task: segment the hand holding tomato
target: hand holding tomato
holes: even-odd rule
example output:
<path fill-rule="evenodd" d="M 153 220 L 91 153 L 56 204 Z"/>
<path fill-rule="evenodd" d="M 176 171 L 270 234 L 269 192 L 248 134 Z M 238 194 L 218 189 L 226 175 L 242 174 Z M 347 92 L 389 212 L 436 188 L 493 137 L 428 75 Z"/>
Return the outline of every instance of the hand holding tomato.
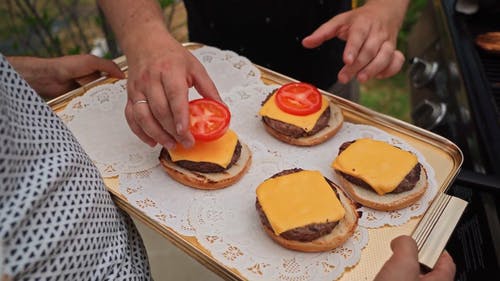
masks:
<path fill-rule="evenodd" d="M 196 89 L 201 96 L 215 100 L 221 100 L 215 85 L 202 65 L 189 50 L 171 38 L 166 34 L 159 31 L 155 32 L 148 29 L 152 33 L 158 34 L 154 40 L 143 40 L 140 47 L 130 48 L 127 54 L 127 61 L 129 68 L 127 86 L 128 99 L 125 110 L 125 115 L 130 128 L 142 141 L 152 146 L 158 143 L 168 149 L 179 144 L 187 148 L 194 144 L 194 139 L 189 129 L 188 90 L 192 87 Z M 141 41 L 134 38 L 133 41 Z"/>

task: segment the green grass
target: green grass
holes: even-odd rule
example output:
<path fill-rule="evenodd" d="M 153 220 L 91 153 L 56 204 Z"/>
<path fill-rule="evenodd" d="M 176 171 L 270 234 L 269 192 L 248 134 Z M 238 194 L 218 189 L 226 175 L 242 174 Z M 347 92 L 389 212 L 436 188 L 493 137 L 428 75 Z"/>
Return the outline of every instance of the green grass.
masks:
<path fill-rule="evenodd" d="M 382 80 L 373 79 L 364 84 L 361 85 L 360 92 L 360 104 L 365 106 L 378 112 L 383 113 L 408 122 L 410 121 L 410 108 L 409 91 L 406 79 L 407 79 L 405 71 L 401 71 L 400 73 L 390 78 Z"/>
<path fill-rule="evenodd" d="M 378 80 L 374 79 L 362 85 L 360 91 L 360 103 L 365 106 L 370 108 L 378 112 L 386 114 L 410 123 L 410 91 L 408 86 L 406 69 L 404 67 L 400 73 L 390 78 L 382 80 Z M 398 36 L 398 49 L 405 53 L 407 48 L 407 39 L 412 27 L 418 19 L 422 10 L 426 5 L 428 0 L 411 0 L 405 18 Z"/>

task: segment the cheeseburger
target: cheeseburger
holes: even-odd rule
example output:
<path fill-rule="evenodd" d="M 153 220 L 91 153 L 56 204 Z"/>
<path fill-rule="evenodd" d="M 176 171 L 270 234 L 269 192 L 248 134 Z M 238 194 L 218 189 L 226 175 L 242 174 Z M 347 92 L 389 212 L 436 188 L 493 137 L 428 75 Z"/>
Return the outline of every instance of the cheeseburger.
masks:
<path fill-rule="evenodd" d="M 341 183 L 341 186 L 352 199 L 360 204 L 370 208 L 385 211 L 401 209 L 413 204 L 423 196 L 428 186 L 427 174 L 424 168 L 413 153 L 401 149 L 385 142 L 366 138 L 343 143 L 340 148 L 338 155 L 332 163 L 332 167 L 337 174 Z"/>
<path fill-rule="evenodd" d="M 226 106 L 213 100 L 207 99 L 199 99 L 189 102 L 190 120 L 190 129 L 196 141 L 193 147 L 185 149 L 181 144 L 170 150 L 163 148 L 159 158 L 161 164 L 169 176 L 182 184 L 199 189 L 217 189 L 229 186 L 241 179 L 250 166 L 252 155 L 248 146 L 240 141 L 237 134 L 229 128 L 230 113 Z"/>
<path fill-rule="evenodd" d="M 321 94 L 315 86 L 305 83 L 298 83 L 295 82 L 286 84 L 269 94 L 263 103 L 259 113 L 262 117 L 263 124 L 267 132 L 279 140 L 291 144 L 299 146 L 311 146 L 319 144 L 327 140 L 336 134 L 343 124 L 343 115 L 341 110 L 332 100 Z"/>
<path fill-rule="evenodd" d="M 256 207 L 264 230 L 274 241 L 286 248 L 306 252 L 319 252 L 333 249 L 344 243 L 353 233 L 357 226 L 358 216 L 355 206 L 349 198 L 333 183 L 327 179 L 318 171 L 304 170 L 295 168 L 283 171 L 272 176 L 260 184 L 257 189 Z"/>

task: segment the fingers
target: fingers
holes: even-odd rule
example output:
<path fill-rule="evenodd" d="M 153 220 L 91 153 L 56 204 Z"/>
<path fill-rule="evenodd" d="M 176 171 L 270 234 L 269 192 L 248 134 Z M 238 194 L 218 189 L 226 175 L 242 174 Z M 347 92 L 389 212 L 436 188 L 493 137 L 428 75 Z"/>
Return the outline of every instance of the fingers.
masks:
<path fill-rule="evenodd" d="M 125 116 L 131 130 L 144 142 L 151 146 L 153 146 L 159 143 L 164 147 L 168 149 L 175 147 L 175 140 L 169 132 L 165 130 L 158 120 L 160 120 L 152 113 L 154 112 L 157 114 L 161 112 L 160 118 L 170 118 L 162 116 L 172 116 L 166 105 L 165 98 L 160 96 L 164 93 L 160 83 L 151 80 L 151 78 L 144 74 L 142 83 L 139 85 L 149 85 L 145 90 L 139 90 L 138 85 L 136 85 L 137 81 L 129 80 L 127 86 L 129 96 L 125 110 Z M 143 103 L 137 103 L 137 101 L 147 101 Z M 148 92 L 148 94 L 143 94 L 143 92 Z"/>
<path fill-rule="evenodd" d="M 385 263 L 375 278 L 375 281 L 400 280 L 418 280 L 420 272 L 420 267 L 417 258 L 418 253 L 415 241 L 410 236 L 399 236 L 391 241 L 391 248 L 393 252 L 392 256 Z"/>
<path fill-rule="evenodd" d="M 364 20 L 358 20 L 351 28 L 348 33 L 348 39 L 344 50 L 343 57 L 345 65 L 338 75 L 339 82 L 346 83 L 355 77 L 362 83 L 376 76 L 380 71 L 385 70 L 392 60 L 396 48 L 390 39 L 388 34 L 380 24 L 376 22 L 370 24 Z"/>
<path fill-rule="evenodd" d="M 335 17 L 334 17 L 316 29 L 313 33 L 306 37 L 302 41 L 302 45 L 306 48 L 315 48 L 321 45 L 322 43 L 335 37 L 339 37 L 339 32 L 347 27 L 344 26 L 345 22 L 345 14 L 341 14 Z"/>
<path fill-rule="evenodd" d="M 404 63 L 405 59 L 404 55 L 399 50 L 395 50 L 390 64 L 382 71 L 378 73 L 375 77 L 378 79 L 381 79 L 389 77 L 394 75 L 400 71 Z"/>
<path fill-rule="evenodd" d="M 79 55 L 75 55 L 62 57 L 62 62 L 66 67 L 66 74 L 68 79 L 72 79 L 80 77 L 91 74 L 98 71 L 106 73 L 113 77 L 121 79 L 125 78 L 125 75 L 120 69 L 113 61 L 106 59 L 100 58 L 96 56 L 89 54 L 83 54 Z"/>
<path fill-rule="evenodd" d="M 414 260 L 416 260 L 418 255 L 418 249 L 415 241 L 410 236 L 404 235 L 402 235 L 397 237 L 391 241 L 391 248 L 393 252 L 393 256 L 395 255 L 398 257 L 405 257 Z"/>
<path fill-rule="evenodd" d="M 420 268 L 417 258 L 418 253 L 417 250 L 417 246 L 414 240 L 408 236 L 404 235 L 396 238 L 391 241 L 391 248 L 393 252 L 392 256 L 387 260 L 375 278 L 374 281 L 401 280 L 418 280 Z"/>
<path fill-rule="evenodd" d="M 386 41 L 382 45 L 380 49 L 376 55 L 375 53 L 375 58 L 366 66 L 358 72 L 357 77 L 358 81 L 362 83 L 366 82 L 369 79 L 373 77 L 386 69 L 392 63 L 395 52 L 393 45 Z"/>
<path fill-rule="evenodd" d="M 125 109 L 125 114 L 126 120 L 131 130 L 145 143 L 152 147 L 154 147 L 157 143 L 153 138 L 149 137 L 139 125 L 136 121 L 135 116 L 133 105 L 133 102 L 130 100 L 128 100 Z"/>
<path fill-rule="evenodd" d="M 404 55 L 399 51 L 394 49 L 394 45 L 388 41 L 384 41 L 373 58 L 369 58 L 372 56 L 373 50 L 361 53 L 353 65 L 346 65 L 339 71 L 338 78 L 341 83 L 346 83 L 356 76 L 359 82 L 363 83 L 373 78 L 383 79 L 394 75 L 400 71 L 404 63 Z"/>
<path fill-rule="evenodd" d="M 404 62 L 404 57 L 401 52 L 395 50 L 395 44 L 398 31 L 398 21 L 387 14 L 387 7 L 367 3 L 361 7 L 341 14 L 331 19 L 322 25 L 310 35 L 303 39 L 302 43 L 305 48 L 314 48 L 319 46 L 325 41 L 336 37 L 346 41 L 343 56 L 344 66 L 338 74 L 338 80 L 342 83 L 348 83 L 351 79 L 356 78 L 362 83 L 372 78 L 385 78 L 396 74 L 401 68 Z"/>
<path fill-rule="evenodd" d="M 220 101 L 221 99 L 214 84 L 201 64 L 189 54 L 181 60 L 166 60 L 153 66 L 143 67 L 137 72 L 130 72 L 128 87 L 129 99 L 132 104 L 131 109 L 126 114 L 132 116 L 132 120 L 128 120 L 131 129 L 143 140 L 149 144 L 152 139 L 167 148 L 173 147 L 177 142 L 188 148 L 194 144 L 194 138 L 190 132 L 188 98 L 188 88 L 194 85 L 202 96 Z M 133 104 L 138 100 L 147 100 L 147 103 Z"/>
<path fill-rule="evenodd" d="M 162 85 L 162 92 L 165 92 L 167 105 L 168 117 L 158 117 L 162 119 L 162 125 L 175 139 L 185 147 L 191 147 L 194 143 L 194 139 L 189 129 L 188 89 L 187 83 L 182 80 L 173 80 L 167 75 L 162 75 L 161 79 Z"/>
<path fill-rule="evenodd" d="M 441 255 L 437 262 L 432 271 L 422 276 L 421 281 L 453 281 L 456 271 L 456 266 L 452 258 L 446 250 Z"/>
<path fill-rule="evenodd" d="M 93 55 L 84 55 L 89 57 L 89 59 L 87 63 L 91 64 L 90 67 L 95 71 L 99 71 L 104 72 L 109 74 L 109 76 L 121 79 L 125 78 L 125 75 L 118 66 L 113 61 L 97 57 Z"/>
<path fill-rule="evenodd" d="M 346 65 L 351 65 L 357 60 L 359 65 L 361 62 L 358 57 L 364 44 L 368 40 L 371 30 L 371 26 L 363 22 L 358 21 L 355 25 L 351 26 L 348 32 L 348 36 L 346 44 L 343 55 L 343 60 Z M 365 61 L 370 59 L 369 55 L 374 47 L 372 43 L 364 49 L 365 53 L 360 53 L 362 54 L 361 58 Z M 372 41 L 376 41 L 373 38 Z M 365 66 L 361 65 L 357 67 Z"/>

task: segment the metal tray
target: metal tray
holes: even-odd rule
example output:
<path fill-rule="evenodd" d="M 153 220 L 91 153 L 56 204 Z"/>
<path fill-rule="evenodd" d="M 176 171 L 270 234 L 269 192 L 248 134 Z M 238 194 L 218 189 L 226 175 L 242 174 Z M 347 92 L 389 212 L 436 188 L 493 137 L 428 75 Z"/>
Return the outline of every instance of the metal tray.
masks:
<path fill-rule="evenodd" d="M 368 230 L 370 239 L 369 243 L 363 251 L 362 258 L 356 266 L 347 270 L 339 280 L 368 280 L 373 278 L 386 260 L 380 257 L 389 257 L 391 253 L 389 244 L 392 239 L 402 234 L 411 235 L 416 239 L 419 250 L 419 261 L 425 266 L 432 268 L 447 242 L 467 203 L 460 199 L 444 194 L 460 170 L 463 159 L 462 153 L 456 145 L 445 138 L 392 117 L 377 112 L 322 90 L 322 93 L 329 96 L 342 108 L 345 119 L 349 122 L 374 126 L 406 141 L 421 152 L 434 170 L 439 190 L 432 204 L 422 217 L 412 219 L 407 223 L 398 227 L 386 227 Z M 118 177 L 105 178 L 105 182 L 117 205 L 131 215 L 137 218 L 160 234 L 202 264 L 226 280 L 245 280 L 237 270 L 227 267 L 215 258 L 193 237 L 181 235 L 172 229 L 159 223 L 129 203 L 125 194 L 121 194 L 118 190 Z M 68 103 L 72 99 L 83 94 L 90 89 L 98 85 L 116 82 L 113 78 L 89 76 L 78 80 L 82 87 L 52 100 L 47 103 L 56 111 L 62 110 Z M 263 82 L 267 84 L 282 84 L 296 80 L 263 67 L 255 65 L 261 72 Z M 123 70 L 127 70 L 126 60 L 123 56 L 115 60 Z M 184 43 L 185 47 L 189 49 L 199 48 L 204 45 L 193 43 Z"/>

